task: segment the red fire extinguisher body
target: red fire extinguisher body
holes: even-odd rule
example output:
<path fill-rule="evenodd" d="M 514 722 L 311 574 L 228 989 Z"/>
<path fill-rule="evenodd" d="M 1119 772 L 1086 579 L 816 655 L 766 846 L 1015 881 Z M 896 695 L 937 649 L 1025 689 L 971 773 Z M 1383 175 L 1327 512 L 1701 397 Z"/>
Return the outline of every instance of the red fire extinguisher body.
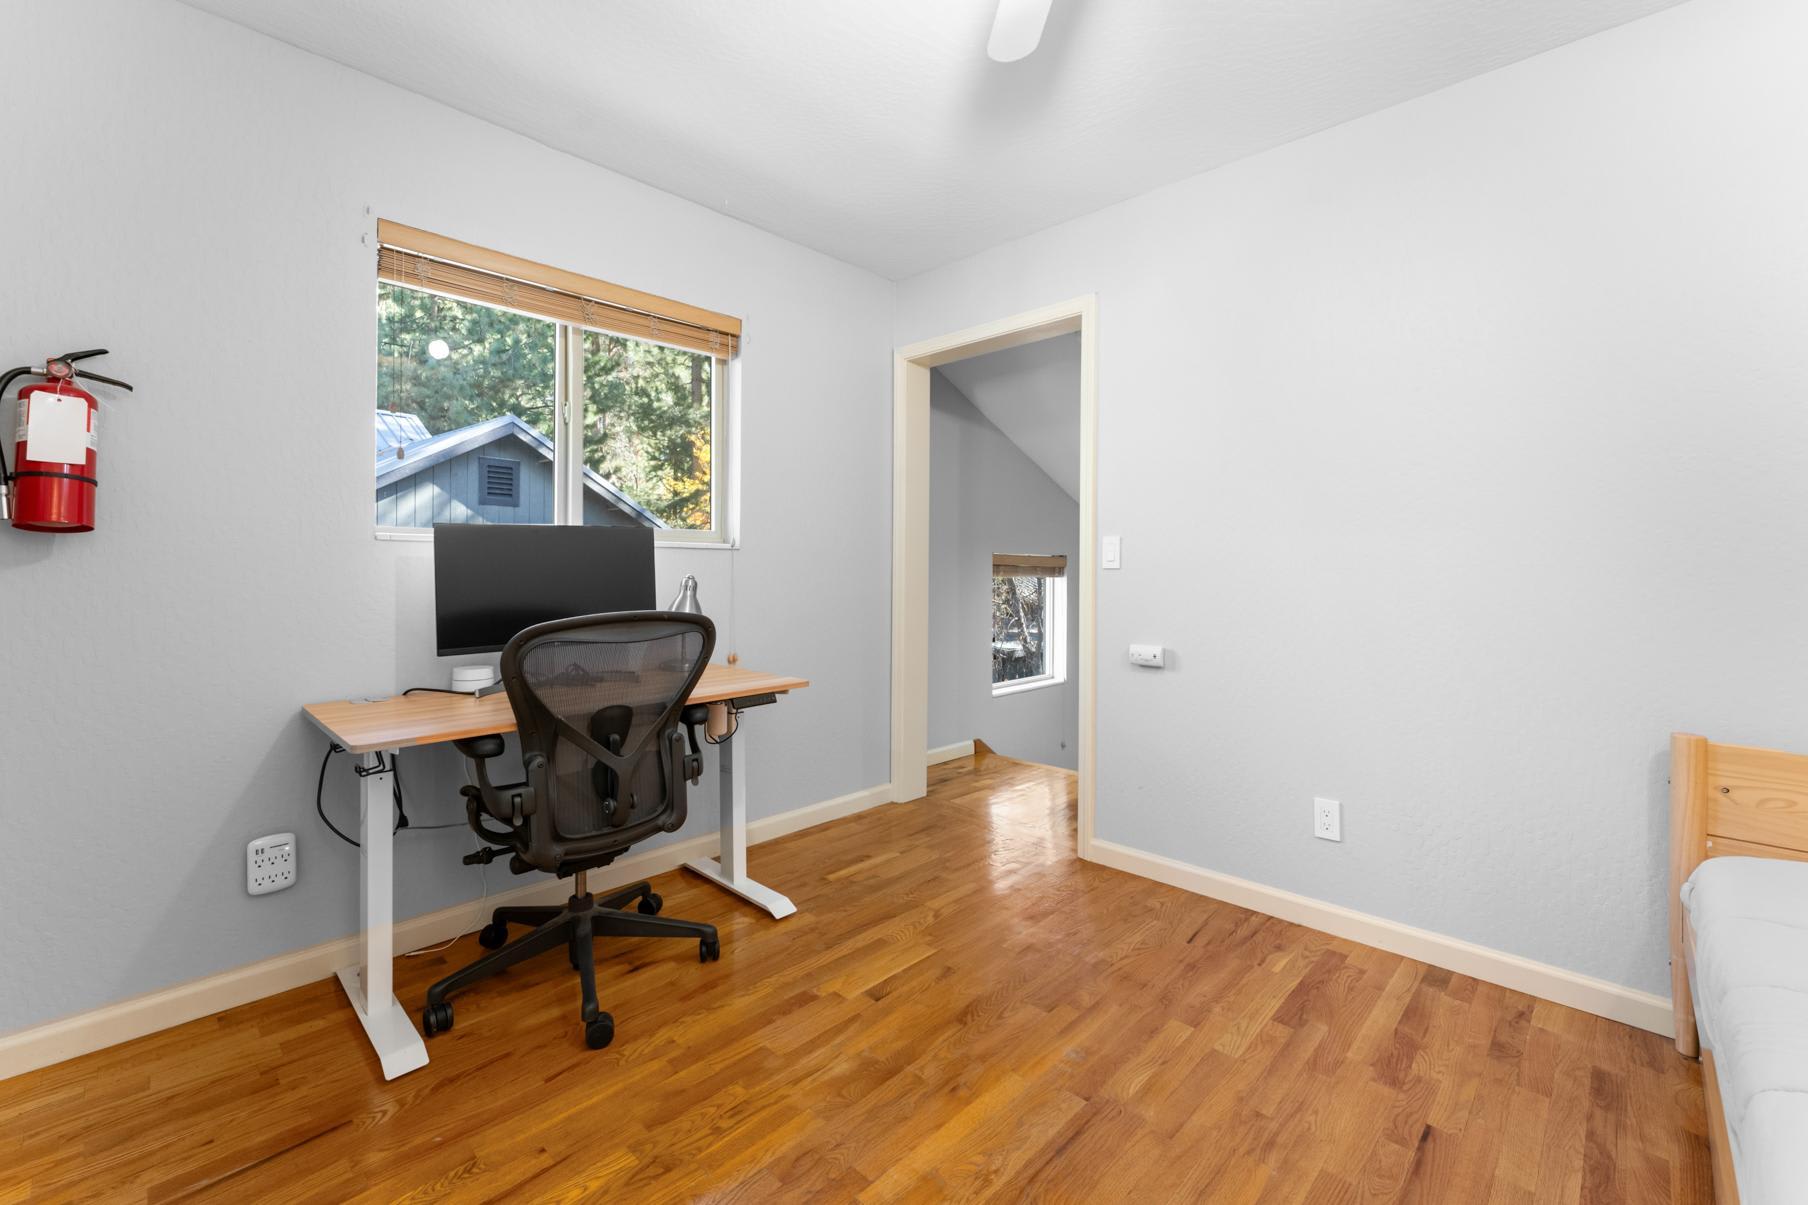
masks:
<path fill-rule="evenodd" d="M 99 415 L 96 397 L 66 381 L 26 386 L 19 392 L 19 429 L 15 450 L 13 526 L 24 530 L 46 532 L 88 532 L 94 529 L 97 475 L 96 423 Z M 32 398 L 44 394 L 81 399 L 87 408 L 85 456 L 80 463 L 44 461 L 28 458 L 31 447 L 27 435 L 27 414 Z"/>

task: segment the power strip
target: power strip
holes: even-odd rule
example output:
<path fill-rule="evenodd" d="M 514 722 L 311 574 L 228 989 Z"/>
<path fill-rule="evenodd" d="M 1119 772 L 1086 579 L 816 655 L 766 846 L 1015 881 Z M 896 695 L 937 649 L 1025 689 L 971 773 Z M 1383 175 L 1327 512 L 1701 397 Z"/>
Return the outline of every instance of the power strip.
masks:
<path fill-rule="evenodd" d="M 246 885 L 248 893 L 255 896 L 280 891 L 295 884 L 298 872 L 295 833 L 276 833 L 248 842 L 246 853 Z"/>

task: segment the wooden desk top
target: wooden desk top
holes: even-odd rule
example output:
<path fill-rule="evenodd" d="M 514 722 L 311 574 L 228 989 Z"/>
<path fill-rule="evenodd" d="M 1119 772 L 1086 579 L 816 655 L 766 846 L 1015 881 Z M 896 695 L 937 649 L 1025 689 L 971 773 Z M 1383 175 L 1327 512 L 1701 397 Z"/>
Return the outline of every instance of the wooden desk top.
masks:
<path fill-rule="evenodd" d="M 441 693 L 400 695 L 369 702 L 345 700 L 305 705 L 303 712 L 335 742 L 353 754 L 446 742 L 481 735 L 515 732 L 515 717 L 504 691 L 479 698 Z M 708 664 L 690 702 L 713 703 L 759 694 L 784 693 L 809 686 L 808 680 L 715 663 Z"/>

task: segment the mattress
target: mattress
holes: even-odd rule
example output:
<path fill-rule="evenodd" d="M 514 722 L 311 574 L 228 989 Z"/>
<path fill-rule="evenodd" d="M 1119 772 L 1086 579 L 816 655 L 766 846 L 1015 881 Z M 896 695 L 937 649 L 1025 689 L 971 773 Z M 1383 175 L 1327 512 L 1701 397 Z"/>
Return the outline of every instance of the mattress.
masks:
<path fill-rule="evenodd" d="M 1713 1051 L 1742 1205 L 1808 1205 L 1808 863 L 1728 856 L 1704 861 L 1681 890 L 1695 935 L 1695 961 L 1691 983 L 1703 1047 Z"/>

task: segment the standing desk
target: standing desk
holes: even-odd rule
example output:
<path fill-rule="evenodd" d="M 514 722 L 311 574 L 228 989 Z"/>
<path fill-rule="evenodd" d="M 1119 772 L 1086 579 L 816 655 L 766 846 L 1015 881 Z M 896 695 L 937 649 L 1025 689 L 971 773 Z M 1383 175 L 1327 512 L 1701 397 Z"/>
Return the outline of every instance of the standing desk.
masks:
<path fill-rule="evenodd" d="M 310 704 L 303 709 L 308 718 L 357 760 L 360 779 L 360 895 L 363 929 L 361 965 L 340 969 L 338 976 L 377 1054 L 387 1080 L 427 1064 L 426 1046 L 393 993 L 393 834 L 391 761 L 379 756 L 404 749 L 517 730 L 506 693 L 478 697 L 427 692 L 370 700 L 347 700 Z M 746 872 L 746 785 L 743 741 L 734 738 L 738 720 L 723 722 L 739 702 L 808 687 L 807 680 L 710 663 L 688 701 L 711 705 L 711 731 L 726 731 L 718 738 L 720 790 L 720 858 L 686 862 L 688 868 L 782 919 L 796 910 L 789 898 L 751 879 Z"/>

